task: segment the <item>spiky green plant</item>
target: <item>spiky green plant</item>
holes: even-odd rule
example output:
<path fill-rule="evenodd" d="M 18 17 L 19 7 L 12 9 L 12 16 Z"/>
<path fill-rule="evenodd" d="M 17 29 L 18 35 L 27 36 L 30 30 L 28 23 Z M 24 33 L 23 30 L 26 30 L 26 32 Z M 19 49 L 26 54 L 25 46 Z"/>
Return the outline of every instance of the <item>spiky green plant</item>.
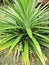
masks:
<path fill-rule="evenodd" d="M 8 1 L 10 0 L 6 0 L 4 1 L 8 4 L 7 8 L 5 7 L 0 7 L 0 14 L 3 13 L 1 14 L 6 14 L 4 15 L 8 17 L 4 17 L 6 18 L 4 20 L 2 15 L 2 17 L 0 17 L 0 35 L 4 35 L 4 36 L 0 41 L 0 50 L 5 50 L 3 49 L 9 48 L 9 53 L 10 53 L 14 50 L 17 45 L 17 44 L 21 43 L 22 45 L 22 64 L 26 65 L 30 65 L 29 60 L 29 50 L 30 48 L 33 49 L 33 50 L 37 55 L 41 61 L 43 65 L 47 65 L 45 63 L 45 58 L 44 60 L 43 54 L 41 50 L 40 45 L 42 45 L 48 47 L 49 47 L 49 36 L 48 38 L 49 30 L 49 19 L 48 21 L 49 17 L 49 9 L 46 5 L 49 3 L 45 4 L 42 8 L 41 5 L 43 4 L 41 4 L 36 8 L 35 9 L 37 2 L 36 4 L 36 0 L 14 0 L 14 3 L 13 4 Z"/>

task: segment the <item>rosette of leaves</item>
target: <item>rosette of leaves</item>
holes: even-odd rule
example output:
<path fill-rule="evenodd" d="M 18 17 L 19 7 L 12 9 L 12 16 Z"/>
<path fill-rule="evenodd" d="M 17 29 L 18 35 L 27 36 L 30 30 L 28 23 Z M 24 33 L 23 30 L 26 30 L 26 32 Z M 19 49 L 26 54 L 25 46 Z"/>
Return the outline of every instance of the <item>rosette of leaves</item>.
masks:
<path fill-rule="evenodd" d="M 14 3 L 13 4 L 8 1 L 10 0 L 5 0 L 5 2 L 9 5 L 6 7 L 0 7 L 0 13 L 5 14 L 5 16 L 8 16 L 4 18 L 6 19 L 3 19 L 3 17 L 0 17 L 0 32 L 1 38 L 3 34 L 4 36 L 0 41 L 0 50 L 3 50 L 9 48 L 9 53 L 13 53 L 12 52 L 19 43 L 23 44 L 22 45 L 22 64 L 26 65 L 30 65 L 29 58 L 29 54 L 30 52 L 29 53 L 30 47 L 35 53 L 35 55 L 36 53 L 38 57 L 41 61 L 43 65 L 47 65 L 45 64 L 45 60 L 43 56 L 43 53 L 40 46 L 42 45 L 46 47 L 49 47 L 49 36 L 48 38 L 49 30 L 49 19 L 48 21 L 49 17 L 49 8 L 47 6 L 48 3 L 41 7 L 42 3 L 36 8 L 35 8 L 37 3 L 36 0 L 14 0 Z"/>

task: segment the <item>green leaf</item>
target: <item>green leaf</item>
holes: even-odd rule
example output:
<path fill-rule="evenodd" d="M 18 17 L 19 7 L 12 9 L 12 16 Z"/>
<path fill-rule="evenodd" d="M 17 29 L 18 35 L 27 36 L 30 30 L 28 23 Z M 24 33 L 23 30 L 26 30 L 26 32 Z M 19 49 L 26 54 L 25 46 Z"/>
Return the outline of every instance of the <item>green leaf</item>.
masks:
<path fill-rule="evenodd" d="M 9 54 L 12 53 L 12 52 L 16 46 L 20 41 L 20 39 L 21 39 L 23 35 L 21 33 L 14 41 L 11 46 L 9 52 Z"/>
<path fill-rule="evenodd" d="M 0 51 L 4 50 L 10 47 L 14 40 L 12 40 L 10 41 L 3 45 L 4 44 L 0 45 Z"/>
<path fill-rule="evenodd" d="M 36 35 L 44 39 L 49 43 L 49 37 L 42 35 L 38 33 L 33 33 Z"/>
<path fill-rule="evenodd" d="M 4 44 L 13 38 L 17 36 L 18 35 L 12 35 L 14 34 L 10 35 L 4 36 L 6 37 L 0 40 L 0 45 L 3 44 Z"/>
<path fill-rule="evenodd" d="M 16 16 L 9 11 L 8 9 L 0 7 L 0 12 L 2 13 L 15 20 L 17 24 L 22 25 L 23 24 L 24 26 L 24 22 L 22 22 L 21 18 L 18 16 Z"/>
<path fill-rule="evenodd" d="M 29 62 L 29 49 L 28 42 L 26 41 L 24 41 L 24 48 L 22 54 L 22 64 L 26 65 L 30 65 Z"/>
<path fill-rule="evenodd" d="M 39 42 L 39 44 L 48 48 L 49 48 L 49 43 L 45 42 L 42 40 Z"/>
<path fill-rule="evenodd" d="M 18 26 L 6 25 L 2 25 L 1 27 L 0 25 L 0 30 L 12 29 L 16 29 L 19 28 L 17 29 L 23 28 Z"/>
<path fill-rule="evenodd" d="M 33 43 L 32 42 L 32 46 L 36 54 L 37 54 L 43 65 L 46 65 L 43 57 L 42 52 L 40 46 L 38 42 L 34 37 L 32 34 L 32 32 L 30 28 L 26 28 L 26 29 L 28 35 L 31 39 Z"/>
<path fill-rule="evenodd" d="M 45 64 L 45 60 L 41 51 L 41 48 L 39 51 L 39 46 L 40 48 L 39 43 L 37 45 L 37 41 L 35 41 L 32 43 L 30 43 L 33 48 L 34 51 L 37 55 L 41 61 L 43 65 L 47 65 Z M 33 43 L 36 42 L 35 44 L 38 46 L 36 47 Z"/>
<path fill-rule="evenodd" d="M 49 30 L 49 26 L 32 26 L 32 28 L 41 29 Z"/>

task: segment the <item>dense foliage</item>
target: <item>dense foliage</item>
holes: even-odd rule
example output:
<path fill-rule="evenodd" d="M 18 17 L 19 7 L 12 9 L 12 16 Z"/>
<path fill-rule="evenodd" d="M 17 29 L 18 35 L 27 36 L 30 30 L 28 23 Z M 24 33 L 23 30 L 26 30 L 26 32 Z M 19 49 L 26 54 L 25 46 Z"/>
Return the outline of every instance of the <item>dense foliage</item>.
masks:
<path fill-rule="evenodd" d="M 4 20 L 2 15 L 0 18 L 0 34 L 1 36 L 0 36 L 2 39 L 0 41 L 0 51 L 5 49 L 9 48 L 9 53 L 13 53 L 12 52 L 15 48 L 17 45 L 21 43 L 22 45 L 21 49 L 22 51 L 22 63 L 25 65 L 29 65 L 30 64 L 29 61 L 29 55 L 30 51 L 29 53 L 30 48 L 35 52 L 41 61 L 43 65 L 45 65 L 45 60 L 43 56 L 43 52 L 41 51 L 41 47 L 40 46 L 42 45 L 48 47 L 49 47 L 49 36 L 48 38 L 49 30 L 49 19 L 48 21 L 49 17 L 49 8 L 47 6 L 48 3 L 41 7 L 42 3 L 36 8 L 35 9 L 37 2 L 35 2 L 39 0 L 14 0 L 14 3 L 13 4 L 8 1 L 10 0 L 6 0 L 4 1 L 8 4 L 7 8 L 5 7 L 0 7 L 0 14 L 2 14 L 8 17 L 4 17 L 6 18 Z M 4 37 L 1 37 L 3 36 L 4 34 Z"/>

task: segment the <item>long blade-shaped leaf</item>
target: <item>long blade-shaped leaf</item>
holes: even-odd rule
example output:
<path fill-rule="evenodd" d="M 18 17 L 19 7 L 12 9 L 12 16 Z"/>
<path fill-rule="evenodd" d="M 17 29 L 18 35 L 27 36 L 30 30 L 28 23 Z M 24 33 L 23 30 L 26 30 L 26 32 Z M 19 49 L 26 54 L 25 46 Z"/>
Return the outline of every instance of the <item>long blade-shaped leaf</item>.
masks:
<path fill-rule="evenodd" d="M 32 44 L 36 53 L 41 61 L 43 65 L 45 65 L 45 62 L 42 54 L 41 49 L 39 44 L 32 34 L 32 32 L 30 28 L 26 28 L 27 33 L 33 42 Z"/>
<path fill-rule="evenodd" d="M 24 43 L 24 49 L 22 53 L 22 63 L 25 65 L 29 65 L 29 53 L 28 42 L 26 40 Z"/>
<path fill-rule="evenodd" d="M 49 37 L 36 33 L 33 33 L 36 35 L 44 39 L 48 42 L 49 42 Z"/>
<path fill-rule="evenodd" d="M 40 53 L 32 42 L 30 43 L 33 48 L 34 51 L 40 59 L 43 65 L 46 65 L 44 60 L 42 59 L 44 59 L 43 54 L 40 54 Z"/>
<path fill-rule="evenodd" d="M 8 41 L 17 36 L 15 35 L 7 35 L 9 36 L 4 36 L 6 37 L 0 40 L 0 44 L 4 44 Z"/>
<path fill-rule="evenodd" d="M 10 47 L 12 43 L 14 40 L 12 40 L 10 41 L 3 45 L 4 44 L 0 45 L 0 51 L 4 50 Z"/>
<path fill-rule="evenodd" d="M 18 43 L 22 37 L 24 35 L 20 34 L 14 41 L 11 46 L 9 52 L 9 54 L 13 52 L 11 51 L 13 51 L 15 47 Z"/>

